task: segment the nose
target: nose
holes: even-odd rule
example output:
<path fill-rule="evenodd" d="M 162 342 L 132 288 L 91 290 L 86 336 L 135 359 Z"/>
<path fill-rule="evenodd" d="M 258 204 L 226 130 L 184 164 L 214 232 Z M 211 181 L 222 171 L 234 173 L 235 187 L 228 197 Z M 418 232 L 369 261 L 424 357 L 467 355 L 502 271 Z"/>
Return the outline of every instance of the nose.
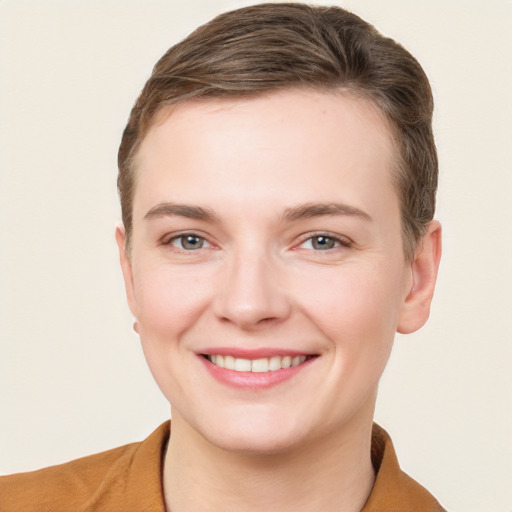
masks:
<path fill-rule="evenodd" d="M 265 326 L 273 325 L 283 321 L 290 315 L 291 307 L 291 301 L 282 276 L 282 270 L 276 261 L 272 259 L 271 255 L 262 253 L 254 254 L 240 254 L 225 262 L 226 268 L 222 275 L 220 284 L 214 300 L 214 311 L 217 317 L 223 321 L 232 323 L 244 330 L 255 330 Z"/>

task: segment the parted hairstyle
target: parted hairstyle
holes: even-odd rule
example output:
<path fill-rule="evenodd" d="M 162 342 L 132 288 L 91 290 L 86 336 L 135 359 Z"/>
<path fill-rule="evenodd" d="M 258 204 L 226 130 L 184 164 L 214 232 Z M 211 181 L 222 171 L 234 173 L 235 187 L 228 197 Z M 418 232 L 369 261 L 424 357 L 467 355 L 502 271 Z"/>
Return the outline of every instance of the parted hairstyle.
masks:
<path fill-rule="evenodd" d="M 434 215 L 438 170 L 437 154 L 432 131 L 433 98 L 427 76 L 415 58 L 395 41 L 382 35 L 371 25 L 352 13 L 335 6 L 312 6 L 300 3 L 264 3 L 224 13 L 198 28 L 182 41 L 170 48 L 155 66 L 132 110 L 122 137 L 118 155 L 118 188 L 128 251 L 131 245 L 133 198 L 137 180 L 137 151 L 155 119 L 155 115 L 165 106 L 201 99 L 256 96 L 269 92 L 287 89 L 306 88 L 329 92 L 352 92 L 371 101 L 384 115 L 390 124 L 397 151 L 394 179 L 400 201 L 405 258 L 412 259 L 417 244 Z"/>

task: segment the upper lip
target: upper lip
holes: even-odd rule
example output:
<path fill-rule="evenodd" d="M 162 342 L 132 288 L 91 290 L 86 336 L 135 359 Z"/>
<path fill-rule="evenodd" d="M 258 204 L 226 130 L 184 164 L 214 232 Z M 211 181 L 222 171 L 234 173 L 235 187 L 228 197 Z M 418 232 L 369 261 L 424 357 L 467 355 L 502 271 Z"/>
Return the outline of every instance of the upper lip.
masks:
<path fill-rule="evenodd" d="M 236 347 L 212 347 L 196 352 L 200 355 L 225 355 L 232 356 L 236 358 L 253 360 L 255 359 L 268 358 L 278 356 L 284 357 L 289 356 L 293 357 L 298 356 L 309 356 L 318 355 L 314 353 L 306 351 L 275 348 L 256 348 L 252 349 Z"/>

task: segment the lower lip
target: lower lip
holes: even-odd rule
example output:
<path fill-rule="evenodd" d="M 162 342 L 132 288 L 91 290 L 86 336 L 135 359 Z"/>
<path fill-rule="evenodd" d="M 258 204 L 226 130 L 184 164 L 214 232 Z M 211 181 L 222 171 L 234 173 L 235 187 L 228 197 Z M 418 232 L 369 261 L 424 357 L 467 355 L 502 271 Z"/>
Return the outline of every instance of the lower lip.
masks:
<path fill-rule="evenodd" d="M 248 372 L 241 372 L 220 367 L 215 365 L 202 356 L 199 356 L 204 366 L 215 379 L 222 383 L 232 387 L 250 389 L 263 389 L 271 387 L 291 379 L 309 366 L 317 358 L 315 357 L 308 359 L 300 365 L 284 369 L 258 373 Z"/>

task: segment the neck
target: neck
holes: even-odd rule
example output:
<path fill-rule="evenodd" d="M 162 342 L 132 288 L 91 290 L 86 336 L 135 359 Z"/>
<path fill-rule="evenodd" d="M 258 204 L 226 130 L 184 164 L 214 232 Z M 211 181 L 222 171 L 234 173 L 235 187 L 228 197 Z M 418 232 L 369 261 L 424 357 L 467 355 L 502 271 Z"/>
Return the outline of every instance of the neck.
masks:
<path fill-rule="evenodd" d="M 360 422 L 345 426 L 343 430 L 283 453 L 271 454 L 249 454 L 228 452 L 211 444 L 177 414 L 173 414 L 172 432 L 164 464 L 164 490 L 166 503 L 169 511 L 182 512 L 193 510 L 199 512 L 246 512 L 263 510 L 271 512 L 299 512 L 315 510 L 343 512 L 360 512 L 371 491 L 375 478 L 370 456 L 371 442 L 371 418 L 362 429 Z"/>

